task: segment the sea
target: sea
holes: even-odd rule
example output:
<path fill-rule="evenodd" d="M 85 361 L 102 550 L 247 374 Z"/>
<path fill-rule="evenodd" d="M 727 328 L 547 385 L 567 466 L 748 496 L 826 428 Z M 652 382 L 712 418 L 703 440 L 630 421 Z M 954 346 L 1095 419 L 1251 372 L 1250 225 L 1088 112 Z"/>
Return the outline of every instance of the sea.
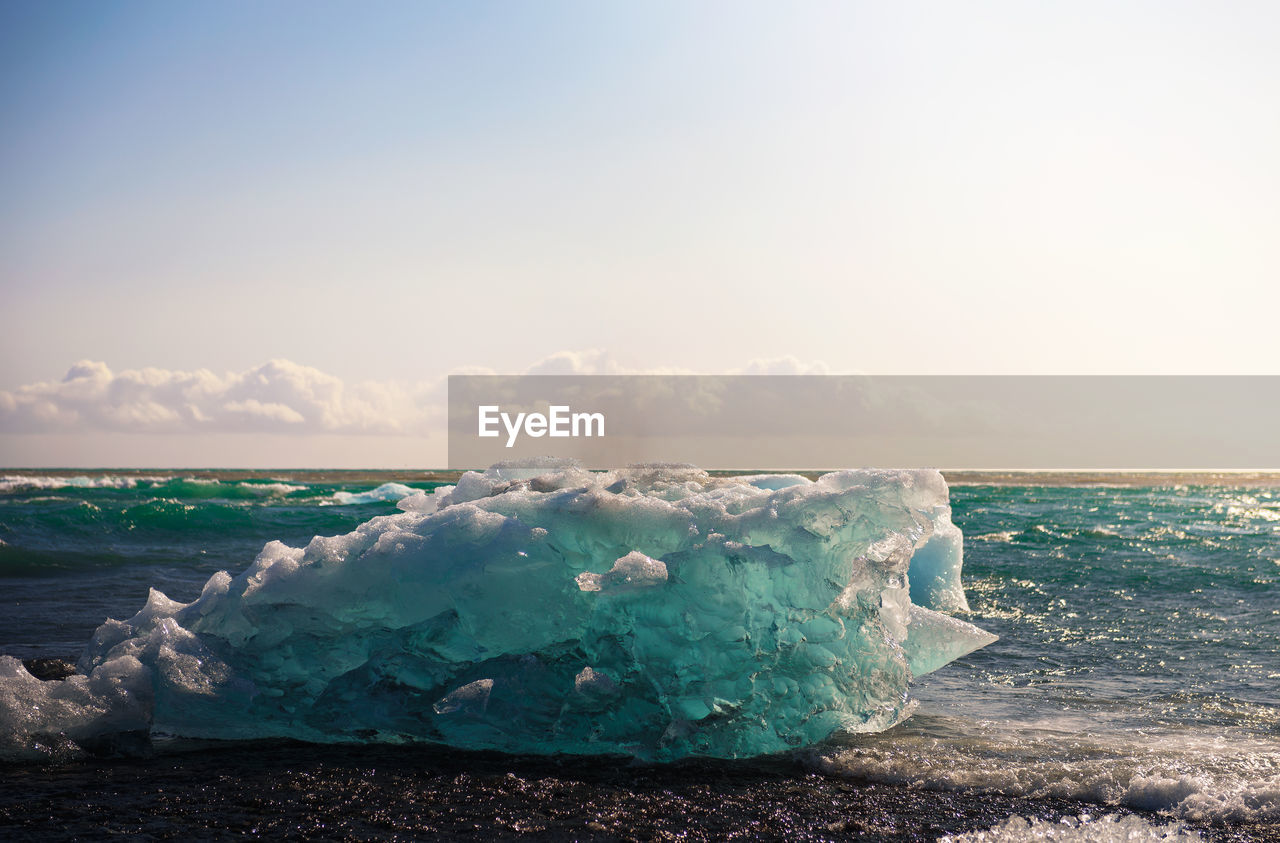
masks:
<path fill-rule="evenodd" d="M 1000 639 L 912 684 L 918 707 L 909 719 L 884 733 L 841 736 L 787 755 L 745 760 L 642 764 L 619 758 L 523 757 L 428 746 L 310 745 L 294 742 L 215 742 L 160 736 L 149 747 L 0 763 L 0 840 L 96 839 L 124 833 L 141 838 L 677 840 L 1280 840 L 1280 475 L 1179 473 L 947 472 L 954 522 L 965 535 L 964 584 L 971 610 L 964 616 Z M 269 540 L 304 546 L 313 536 L 345 534 L 374 516 L 393 513 L 401 496 L 455 481 L 449 472 L 0 470 L 0 652 L 53 673 L 77 659 L 99 623 L 136 614 L 152 587 L 179 601 L 193 600 L 212 573 L 242 571 Z"/>

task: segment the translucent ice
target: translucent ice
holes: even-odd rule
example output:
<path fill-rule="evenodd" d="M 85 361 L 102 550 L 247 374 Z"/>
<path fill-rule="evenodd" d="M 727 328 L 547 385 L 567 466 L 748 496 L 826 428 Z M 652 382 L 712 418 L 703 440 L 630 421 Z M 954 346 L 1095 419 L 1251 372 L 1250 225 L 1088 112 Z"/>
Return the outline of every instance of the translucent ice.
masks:
<path fill-rule="evenodd" d="M 795 475 L 714 478 L 692 467 L 642 467 L 606 473 L 542 466 L 466 473 L 455 486 L 405 497 L 399 514 L 374 518 L 346 536 L 316 537 L 303 549 L 270 542 L 242 574 L 212 576 L 198 599 L 183 605 L 153 591 L 142 611 L 127 621 L 108 621 L 98 629 L 78 665 L 80 676 L 40 683 L 13 660 L 0 660 L 0 745 L 19 752 L 51 733 L 78 740 L 107 731 L 146 728 L 192 737 L 239 738 L 279 736 L 318 741 L 424 741 L 519 752 L 618 753 L 659 760 L 693 755 L 743 757 L 810 745 L 838 731 L 884 730 L 911 712 L 908 681 L 995 639 L 975 626 L 935 611 L 962 609 L 960 534 L 951 524 L 946 484 L 936 471 L 843 471 L 812 481 Z"/>

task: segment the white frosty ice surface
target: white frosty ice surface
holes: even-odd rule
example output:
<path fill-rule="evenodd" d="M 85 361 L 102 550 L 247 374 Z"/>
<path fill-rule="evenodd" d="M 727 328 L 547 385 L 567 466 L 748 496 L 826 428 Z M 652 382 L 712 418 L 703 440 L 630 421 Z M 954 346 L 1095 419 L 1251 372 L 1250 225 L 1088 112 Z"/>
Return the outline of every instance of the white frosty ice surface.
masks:
<path fill-rule="evenodd" d="M 908 681 L 995 639 L 993 635 L 938 611 L 965 608 L 960 582 L 961 537 L 950 521 L 947 486 L 937 471 L 842 471 L 811 481 L 799 476 L 715 478 L 688 466 L 639 467 L 604 473 L 542 466 L 466 473 L 455 486 L 403 496 L 400 514 L 373 518 L 348 535 L 315 538 L 303 549 L 272 541 L 240 575 L 216 574 L 193 603 L 178 603 L 153 590 L 144 609 L 127 621 L 109 620 L 98 629 L 78 665 L 81 676 L 39 683 L 12 659 L 0 660 L 0 742 L 9 752 L 29 750 L 48 734 L 80 737 L 144 728 L 193 737 L 227 738 L 288 737 L 318 741 L 425 741 L 519 752 L 617 753 L 662 760 L 692 755 L 743 757 L 811 745 L 835 732 L 884 730 L 909 714 Z"/>

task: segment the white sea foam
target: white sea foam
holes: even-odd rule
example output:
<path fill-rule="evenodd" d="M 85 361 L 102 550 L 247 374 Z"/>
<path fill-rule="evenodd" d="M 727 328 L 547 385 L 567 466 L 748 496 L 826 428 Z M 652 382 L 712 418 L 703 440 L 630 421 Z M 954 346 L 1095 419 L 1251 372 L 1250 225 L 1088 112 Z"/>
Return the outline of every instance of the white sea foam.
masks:
<path fill-rule="evenodd" d="M 1143 841 L 1203 841 L 1202 835 L 1178 823 L 1155 825 L 1138 816 L 1103 815 L 1095 818 L 1088 814 L 1082 814 L 1076 817 L 1067 817 L 1055 822 L 1037 818 L 1012 817 L 987 830 L 943 837 L 938 843 L 1022 843 L 1029 840 L 1048 841 L 1055 843 L 1139 843 Z"/>
<path fill-rule="evenodd" d="M 980 723 L 925 715 L 891 732 L 858 738 L 855 745 L 828 750 L 815 756 L 815 765 L 826 773 L 926 789 L 992 793 L 1031 798 L 1060 798 L 1163 812 L 1189 821 L 1280 822 L 1280 741 L 1243 730 L 1171 728 L 1142 731 L 1113 731 L 1105 724 L 1066 719 L 1016 724 L 994 721 Z"/>
<path fill-rule="evenodd" d="M 1015 531 L 999 531 L 995 532 L 975 535 L 965 537 L 970 541 L 979 541 L 995 543 L 1010 543 L 1017 534 Z"/>
<path fill-rule="evenodd" d="M 264 484 L 258 483 L 240 482 L 238 487 L 246 490 L 253 494 L 264 496 L 281 496 L 308 488 L 303 485 L 296 485 L 280 482 Z"/>
<path fill-rule="evenodd" d="M 6 475 L 0 478 L 0 493 L 71 488 L 90 489 L 127 489 L 135 487 L 139 482 L 162 483 L 173 478 L 162 476 L 119 476 L 107 475 L 98 477 L 80 476 L 67 477 L 28 475 Z"/>
<path fill-rule="evenodd" d="M 333 501 L 340 505 L 353 505 L 383 502 L 398 501 L 409 496 L 414 495 L 417 490 L 403 484 L 391 482 L 383 484 L 374 489 L 365 492 L 355 493 L 343 491 L 334 492 Z"/>

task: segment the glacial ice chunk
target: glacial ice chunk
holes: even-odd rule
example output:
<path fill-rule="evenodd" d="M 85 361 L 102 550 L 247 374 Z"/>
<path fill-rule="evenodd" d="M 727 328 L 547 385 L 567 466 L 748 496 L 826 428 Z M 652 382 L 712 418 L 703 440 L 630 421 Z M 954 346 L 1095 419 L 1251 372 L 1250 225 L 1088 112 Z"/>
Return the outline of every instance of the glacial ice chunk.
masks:
<path fill-rule="evenodd" d="M 603 473 L 553 464 L 467 472 L 456 485 L 404 497 L 400 513 L 373 518 L 348 535 L 316 538 L 301 549 L 271 541 L 243 573 L 212 576 L 197 600 L 185 605 L 154 591 L 135 617 L 100 626 L 70 679 L 40 683 L 13 660 L 0 659 L 0 749 L 28 752 L 50 733 L 81 743 L 105 733 L 150 729 L 193 738 L 287 737 L 315 741 L 424 741 L 516 752 L 611 753 L 665 761 L 686 756 L 744 757 L 811 745 L 836 732 L 883 730 L 910 714 L 909 681 L 995 639 L 970 623 L 941 613 L 965 608 L 960 588 L 961 536 L 950 521 L 947 486 L 937 471 L 841 471 L 811 481 L 796 475 L 717 478 L 690 466 L 644 466 Z"/>
<path fill-rule="evenodd" d="M 42 681 L 31 675 L 19 660 L 9 656 L 0 656 L 0 757 L 38 758 L 63 757 L 81 752 L 83 748 L 108 748 L 119 743 L 121 737 L 146 733 L 151 724 L 153 699 L 150 671 L 135 658 L 122 655 L 103 663 L 90 675 L 73 675 L 64 680 Z"/>
<path fill-rule="evenodd" d="M 922 546 L 915 548 L 911 561 L 910 595 L 913 603 L 941 611 L 968 611 L 969 607 L 965 597 L 960 579 L 963 555 L 963 538 L 959 529 L 948 521 L 937 525 L 933 533 Z"/>
<path fill-rule="evenodd" d="M 918 677 L 931 673 L 958 658 L 997 640 L 997 636 L 959 619 L 916 605 L 910 605 L 906 636 L 901 642 L 913 676 Z"/>

